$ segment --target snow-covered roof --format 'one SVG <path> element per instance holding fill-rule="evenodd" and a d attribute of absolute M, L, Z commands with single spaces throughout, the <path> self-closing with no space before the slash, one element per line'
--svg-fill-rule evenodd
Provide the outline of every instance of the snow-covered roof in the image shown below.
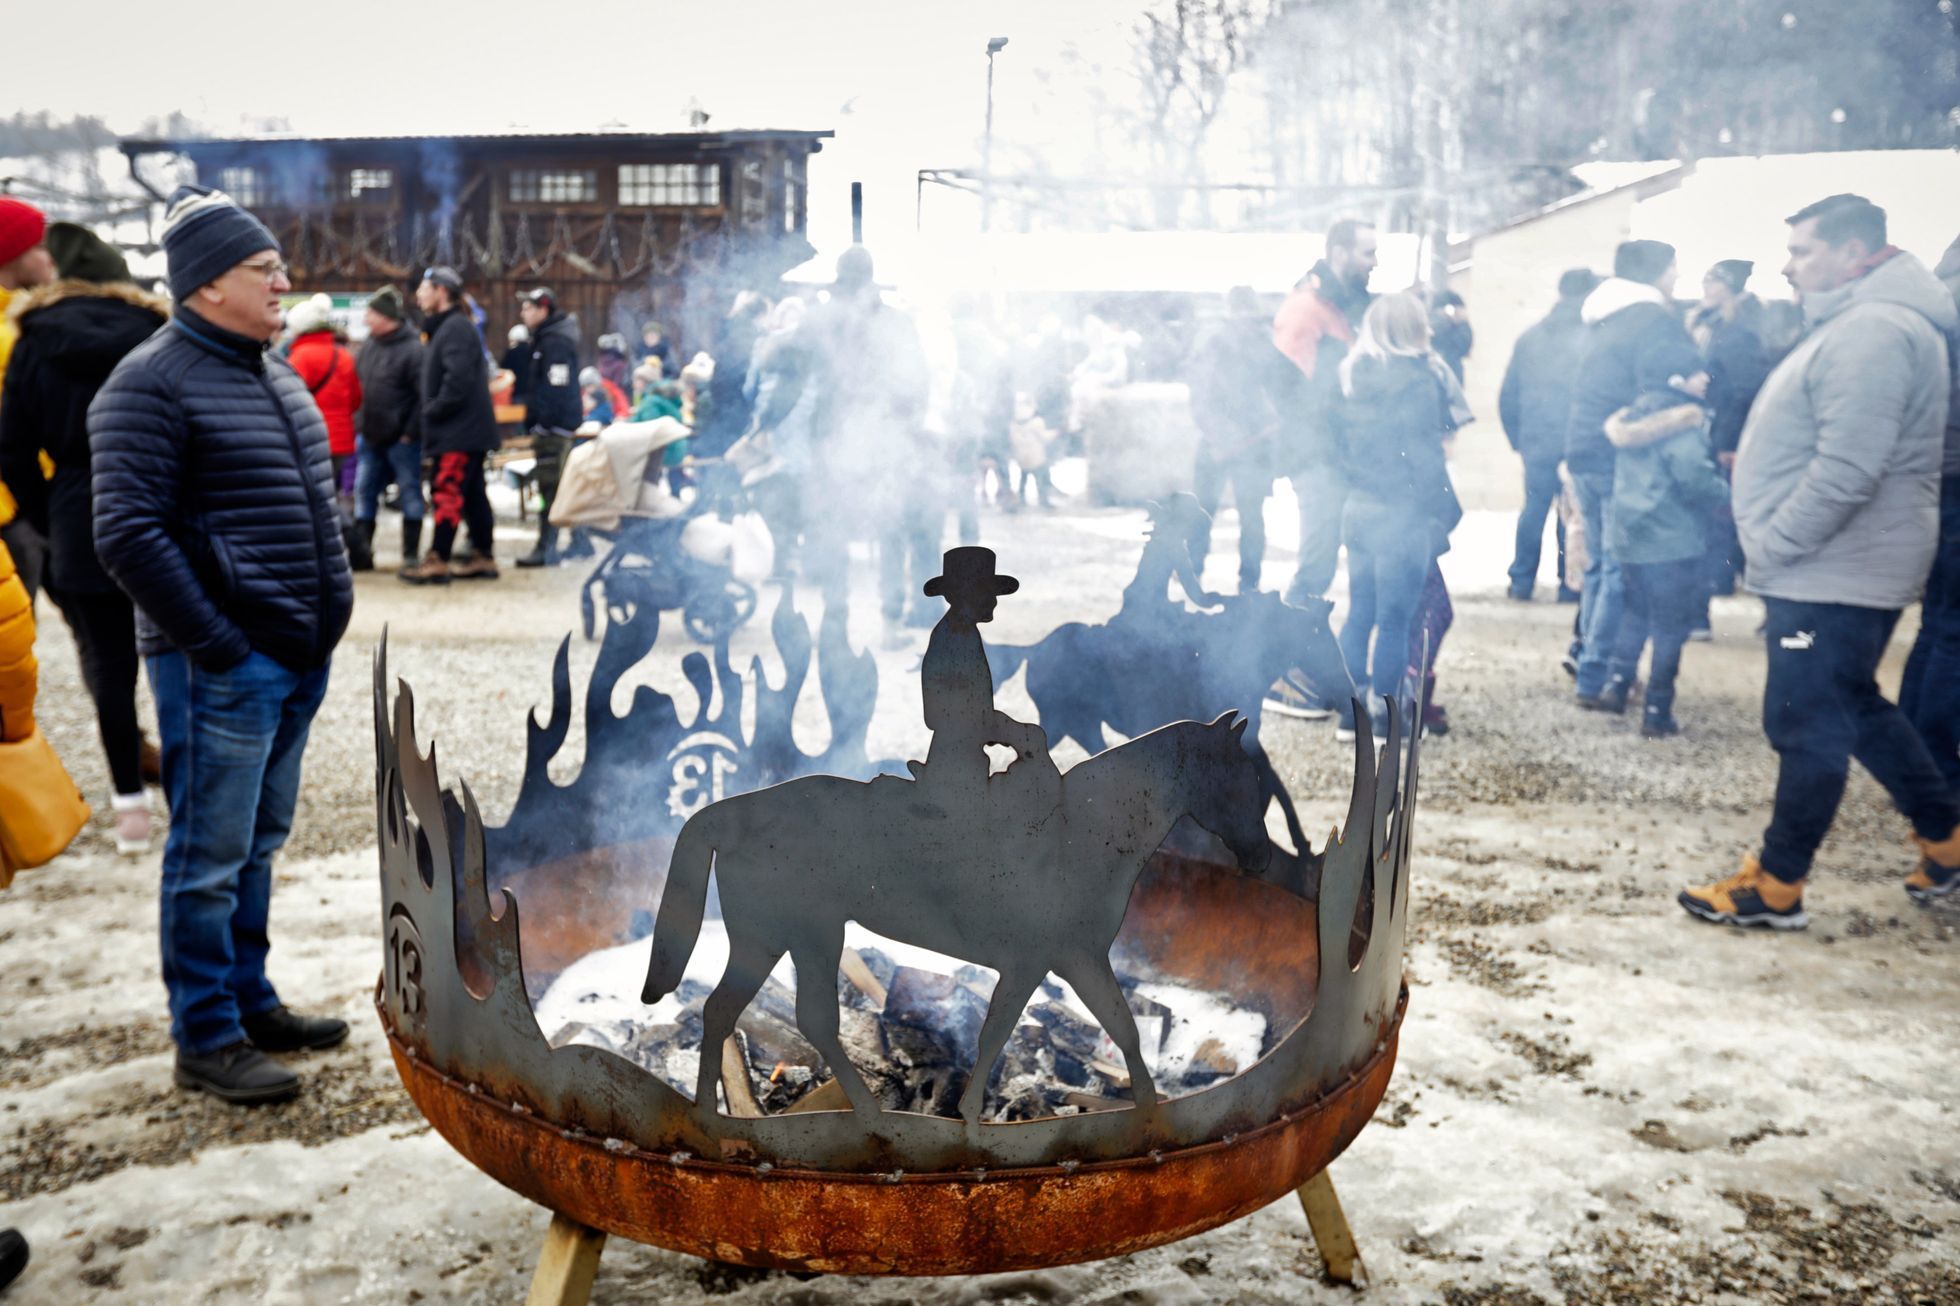
<path fill-rule="evenodd" d="M 1567 170 L 1585 187 L 1585 193 L 1603 193 L 1665 175 L 1682 167 L 1679 160 L 1618 161 L 1596 160 L 1575 165 Z"/>
<path fill-rule="evenodd" d="M 1020 294 L 1175 293 L 1219 294 L 1239 284 L 1261 293 L 1285 293 L 1323 253 L 1321 233 L 1182 232 L 1012 233 L 921 236 L 910 233 L 887 240 L 870 240 L 879 281 L 913 298 L 964 292 L 1000 292 Z M 1413 234 L 1381 233 L 1376 289 L 1400 289 L 1416 281 L 1420 239 Z M 783 279 L 793 284 L 819 286 L 831 283 L 840 249 L 830 248 L 790 271 Z"/>
<path fill-rule="evenodd" d="M 832 130 L 753 128 L 676 131 L 614 125 L 593 128 L 563 129 L 515 127 L 493 132 L 408 133 L 321 135 L 293 132 L 260 133 L 232 137 L 126 138 L 120 146 L 127 153 L 185 150 L 227 145 L 330 145 L 402 144 L 420 141 L 461 141 L 481 143 L 593 140 L 656 140 L 679 144 L 706 144 L 775 139 L 823 139 L 835 136 Z"/>
<path fill-rule="evenodd" d="M 1763 297 L 1788 298 L 1791 292 L 1779 273 L 1785 261 L 1786 217 L 1809 203 L 1833 194 L 1851 192 L 1863 195 L 1887 211 L 1889 240 L 1933 265 L 1960 230 L 1960 151 L 1924 149 L 1704 158 L 1678 188 L 1638 202 L 1631 216 L 1633 237 L 1666 240 L 1678 249 L 1682 279 L 1679 294 L 1694 294 L 1700 277 L 1716 261 L 1733 258 L 1751 259 L 1757 265 L 1748 287 Z"/>

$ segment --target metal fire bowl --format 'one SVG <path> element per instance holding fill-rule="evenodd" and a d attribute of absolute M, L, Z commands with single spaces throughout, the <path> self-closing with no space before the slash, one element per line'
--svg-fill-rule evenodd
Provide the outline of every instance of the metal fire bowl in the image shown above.
<path fill-rule="evenodd" d="M 707 1118 L 666 1082 L 600 1047 L 548 1044 L 533 1015 L 537 988 L 576 957 L 648 933 L 671 850 L 662 840 L 632 835 L 587 841 L 614 797 L 592 755 L 570 789 L 540 781 L 540 811 L 565 838 L 526 841 L 522 829 L 486 827 L 469 786 L 443 787 L 433 751 L 419 748 L 408 687 L 388 703 L 384 659 L 376 657 L 377 823 L 385 961 L 376 1003 L 401 1077 L 420 1110 L 454 1148 L 504 1185 L 585 1225 L 655 1245 L 749 1266 L 838 1273 L 942 1274 L 1022 1269 L 1089 1260 L 1170 1242 L 1234 1220 L 1299 1186 L 1341 1152 L 1375 1111 L 1391 1073 L 1407 992 L 1402 980 L 1419 745 L 1391 723 L 1379 761 L 1365 724 L 1358 734 L 1348 818 L 1314 857 L 1316 903 L 1215 860 L 1158 853 L 1135 884 L 1111 958 L 1119 969 L 1231 995 L 1237 1005 L 1261 1010 L 1280 1039 L 1253 1065 L 1227 1080 L 1143 1110 L 1125 1108 L 996 1125 L 891 1111 L 866 1120 L 851 1111 Z M 551 754 L 563 711 L 532 731 L 532 761 Z"/>
<path fill-rule="evenodd" d="M 1201 1143 L 1120 1159 L 994 1170 L 858 1173 L 707 1161 L 682 1153 L 664 1155 L 562 1126 L 438 1070 L 395 1030 L 384 1003 L 381 1012 L 398 1072 L 420 1111 L 452 1146 L 494 1179 L 541 1205 L 608 1233 L 698 1256 L 750 1266 L 826 1273 L 940 1275 L 1037 1268 L 1103 1258 L 1172 1242 L 1236 1220 L 1295 1189 L 1344 1150 L 1374 1113 L 1392 1074 L 1406 987 L 1372 1055 L 1343 1078 L 1257 1127 Z M 1316 906 L 1225 866 L 1160 853 L 1137 886 L 1114 956 L 1172 981 L 1230 993 L 1242 1005 L 1264 1010 L 1288 1033 L 1308 1014 L 1319 968 Z M 564 960 L 616 941 L 622 926 L 597 904 L 647 901 L 659 888 L 653 860 L 637 847 L 521 874 L 508 883 L 526 921 L 555 922 L 523 946 Z M 552 905 L 553 886 L 574 902 Z"/>

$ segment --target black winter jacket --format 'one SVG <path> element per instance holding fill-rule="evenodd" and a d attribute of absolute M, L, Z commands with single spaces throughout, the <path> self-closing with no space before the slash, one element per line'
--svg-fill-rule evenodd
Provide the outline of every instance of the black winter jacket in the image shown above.
<path fill-rule="evenodd" d="M 1725 321 L 1718 316 L 1708 323 L 1709 335 L 1704 351 L 1710 378 L 1706 399 L 1711 411 L 1710 443 L 1716 452 L 1734 452 L 1738 448 L 1741 432 L 1755 398 L 1767 379 L 1771 364 L 1760 333 L 1762 310 L 1759 300 L 1746 296 L 1734 321 Z"/>
<path fill-rule="evenodd" d="M 1616 453 L 1604 429 L 1607 418 L 1646 392 L 1668 388 L 1670 376 L 1690 376 L 1702 370 L 1702 359 L 1674 306 L 1656 301 L 1653 287 L 1612 277 L 1587 296 L 1581 318 L 1589 324 L 1586 349 L 1577 376 L 1565 442 L 1565 463 L 1574 474 L 1612 474 Z"/>
<path fill-rule="evenodd" d="M 325 421 L 296 371 L 257 342 L 222 329 L 181 308 L 173 321 L 119 363 L 88 409 L 98 558 L 138 608 L 139 646 L 146 655 L 180 649 L 198 666 L 219 672 L 237 664 L 255 649 L 295 671 L 324 666 L 352 614 L 352 583 L 332 488 L 331 459 Z"/>
<path fill-rule="evenodd" d="M 693 446 L 694 451 L 703 456 L 718 456 L 748 431 L 752 414 L 752 407 L 745 388 L 759 333 L 753 316 L 730 317 L 722 325 L 713 352 L 715 367 L 707 387 L 709 404 Z"/>
<path fill-rule="evenodd" d="M 1209 326 L 1194 343 L 1188 366 L 1192 415 L 1204 439 L 1200 451 L 1217 462 L 1248 461 L 1269 468 L 1275 455 L 1274 442 L 1281 425 L 1280 402 L 1294 395 L 1297 368 L 1273 346 L 1269 324 L 1260 317 L 1228 317 Z"/>
<path fill-rule="evenodd" d="M 527 426 L 568 432 L 576 430 L 583 421 L 583 407 L 578 383 L 580 330 L 576 316 L 554 311 L 532 336 L 527 405 Z"/>
<path fill-rule="evenodd" d="M 421 383 L 423 449 L 430 456 L 456 452 L 479 453 L 495 450 L 500 444 L 489 387 L 488 361 L 476 329 L 467 314 L 454 308 L 430 318 L 426 324 L 428 337 Z"/>
<path fill-rule="evenodd" d="M 50 540 L 48 584 L 57 593 L 112 593 L 117 587 L 96 558 L 87 416 L 90 403 L 119 362 L 165 323 L 168 304 L 128 283 L 99 284 L 65 279 L 28 293 L 17 301 L 20 335 L 8 369 L 4 403 L 0 403 L 0 476 L 15 495 L 20 514 Z M 53 477 L 44 480 L 39 457 L 44 450 L 54 464 Z"/>
<path fill-rule="evenodd" d="M 1549 314 L 1519 336 L 1502 382 L 1499 398 L 1500 422 L 1509 442 L 1529 464 L 1556 463 L 1563 457 L 1575 381 L 1587 344 L 1586 329 L 1580 317 L 1581 297 L 1560 301 Z"/>
<path fill-rule="evenodd" d="M 363 344 L 355 363 L 364 401 L 357 415 L 357 427 L 363 439 L 370 447 L 381 448 L 398 441 L 416 442 L 421 434 L 421 381 L 426 351 L 416 331 L 403 322 L 385 336 L 372 336 Z"/>
<path fill-rule="evenodd" d="M 1366 495 L 1408 516 L 1412 527 L 1427 520 L 1447 534 L 1461 521 L 1462 511 L 1447 469 L 1442 441 L 1454 428 L 1444 384 L 1426 358 L 1396 356 L 1382 360 L 1366 356 L 1355 360 L 1351 389 L 1342 390 L 1333 413 L 1350 492 Z"/>

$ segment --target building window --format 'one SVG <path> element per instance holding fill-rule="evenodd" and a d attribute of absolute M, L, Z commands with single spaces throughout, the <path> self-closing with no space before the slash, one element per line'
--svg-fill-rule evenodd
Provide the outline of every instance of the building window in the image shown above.
<path fill-rule="evenodd" d="M 717 207 L 720 203 L 720 170 L 718 165 L 707 163 L 685 163 L 681 164 L 626 164 L 618 167 L 619 204 L 623 205 L 663 207 Z"/>
<path fill-rule="evenodd" d="M 380 168 L 354 168 L 346 174 L 345 197 L 356 202 L 364 201 L 385 200 L 394 187 L 394 175 L 392 169 Z"/>
<path fill-rule="evenodd" d="M 801 206 L 800 183 L 795 163 L 789 159 L 784 159 L 782 164 L 783 176 L 783 225 L 786 234 L 794 234 L 797 230 L 798 213 Z"/>
<path fill-rule="evenodd" d="M 226 193 L 240 206 L 248 209 L 265 204 L 269 198 L 264 180 L 256 168 L 246 166 L 224 167 L 219 174 L 218 188 Z"/>
<path fill-rule="evenodd" d="M 514 203 L 590 203 L 598 200 L 597 170 L 557 169 L 513 169 L 509 174 L 508 199 Z"/>

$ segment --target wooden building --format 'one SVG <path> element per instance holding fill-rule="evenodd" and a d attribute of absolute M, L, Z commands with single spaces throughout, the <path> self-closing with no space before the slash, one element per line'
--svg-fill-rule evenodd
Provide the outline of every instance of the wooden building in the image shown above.
<path fill-rule="evenodd" d="M 552 287 L 563 307 L 579 315 L 588 354 L 602 331 L 625 331 L 637 349 L 639 325 L 658 320 L 687 353 L 711 345 L 715 324 L 740 288 L 766 288 L 814 252 L 805 238 L 808 159 L 832 132 L 759 130 L 652 134 L 606 131 L 572 134 L 125 140 L 120 146 L 140 182 L 144 156 L 175 155 L 194 163 L 199 183 L 219 187 L 266 222 L 282 242 L 297 290 L 360 293 L 392 282 L 407 293 L 430 264 L 454 265 L 488 316 L 489 338 L 496 343 L 516 317 L 515 296 L 539 284 Z"/>

